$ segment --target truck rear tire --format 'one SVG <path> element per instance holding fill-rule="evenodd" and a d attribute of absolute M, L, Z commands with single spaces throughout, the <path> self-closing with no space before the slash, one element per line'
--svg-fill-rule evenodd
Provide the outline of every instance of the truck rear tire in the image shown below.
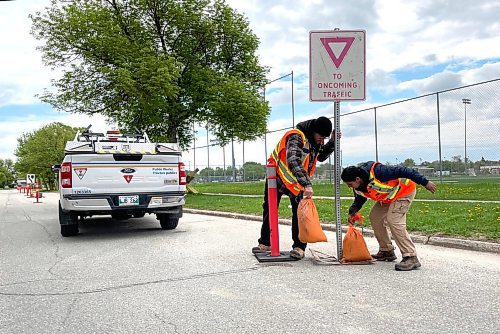
<path fill-rule="evenodd" d="M 79 231 L 78 225 L 61 225 L 61 235 L 64 237 L 68 237 L 77 235 Z"/>
<path fill-rule="evenodd" d="M 174 229 L 178 226 L 179 218 L 174 218 L 169 215 L 161 214 L 157 214 L 157 218 L 160 222 L 161 228 L 165 230 L 170 230 Z"/>
<path fill-rule="evenodd" d="M 74 213 L 70 212 L 64 212 L 61 206 L 59 202 L 59 220 L 61 227 L 61 234 L 63 237 L 67 237 L 77 235 L 79 231 L 78 224 L 78 217 L 79 216 Z"/>

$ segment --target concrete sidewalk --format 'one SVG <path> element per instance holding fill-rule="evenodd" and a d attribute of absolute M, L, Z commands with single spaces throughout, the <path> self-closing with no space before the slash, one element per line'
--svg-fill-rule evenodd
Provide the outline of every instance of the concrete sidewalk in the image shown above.
<path fill-rule="evenodd" d="M 416 243 L 452 248 L 463 249 L 484 252 L 488 252 L 500 254 L 500 244 L 492 242 L 479 241 L 474 240 L 444 237 L 432 236 L 426 236 L 411 234 L 412 240 Z M 262 216 L 225 212 L 184 208 L 184 212 L 188 213 L 209 215 L 223 217 L 241 219 L 262 222 Z M 323 231 L 324 230 L 336 232 L 336 224 L 322 224 Z M 374 237 L 373 230 L 364 227 L 363 232 L 364 236 Z M 279 223 L 285 225 L 291 225 L 291 219 L 279 219 Z M 347 230 L 347 226 L 342 227 L 344 234 Z"/>

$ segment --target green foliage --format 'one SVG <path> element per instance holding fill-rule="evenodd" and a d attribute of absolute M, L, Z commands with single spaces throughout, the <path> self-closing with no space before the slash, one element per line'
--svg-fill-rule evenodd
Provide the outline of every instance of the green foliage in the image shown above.
<path fill-rule="evenodd" d="M 66 142 L 73 139 L 78 129 L 56 122 L 45 126 L 31 133 L 24 133 L 18 140 L 18 144 L 15 154 L 17 157 L 17 161 L 15 165 L 15 169 L 18 175 L 24 178 L 26 174 L 36 174 L 37 182 L 50 188 L 55 184 L 56 176 L 51 170 L 52 165 L 61 163 L 64 157 L 64 149 Z"/>
<path fill-rule="evenodd" d="M 416 165 L 414 160 L 410 158 L 408 158 L 404 160 L 403 165 L 407 167 L 414 167 Z"/>
<path fill-rule="evenodd" d="M 0 188 L 4 188 L 6 186 L 10 186 L 15 180 L 13 164 L 13 161 L 9 159 L 4 160 L 0 158 Z"/>
<path fill-rule="evenodd" d="M 243 167 L 245 174 L 245 181 L 265 179 L 266 175 L 266 166 L 263 165 L 259 163 L 253 162 L 246 162 L 243 166 Z"/>
<path fill-rule="evenodd" d="M 101 113 L 126 130 L 137 128 L 148 132 L 149 136 L 156 141 L 179 141 L 184 148 L 192 138 L 191 127 L 193 122 L 207 124 L 222 145 L 232 139 L 253 140 L 265 131 L 269 108 L 258 92 L 265 83 L 266 68 L 260 65 L 256 53 L 259 39 L 250 31 L 248 20 L 232 9 L 222 0 L 136 0 L 124 1 L 76 0 L 70 1 L 54 0 L 45 12 L 32 15 L 32 35 L 46 43 L 40 46 L 45 64 L 63 71 L 63 76 L 53 83 L 56 91 L 46 91 L 41 98 L 61 110 L 90 114 Z"/>
<path fill-rule="evenodd" d="M 434 195 L 420 186 L 417 186 L 417 199 L 461 200 L 498 200 L 498 195 L 500 192 L 500 178 L 491 178 L 478 179 L 477 182 L 468 181 L 461 183 L 437 183 L 437 191 Z M 229 182 L 228 183 L 210 184 L 197 184 L 197 189 L 202 193 L 221 193 L 236 194 L 261 195 L 264 188 L 264 182 L 239 182 L 235 183 Z M 314 194 L 317 196 L 334 196 L 333 185 L 328 183 L 313 183 Z M 340 189 L 340 195 L 343 197 L 353 197 L 353 192 L 345 184 L 341 184 Z"/>

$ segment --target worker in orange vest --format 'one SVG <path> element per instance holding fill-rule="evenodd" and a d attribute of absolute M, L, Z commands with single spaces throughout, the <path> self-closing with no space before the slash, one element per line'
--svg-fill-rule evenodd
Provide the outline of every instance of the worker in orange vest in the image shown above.
<path fill-rule="evenodd" d="M 376 162 L 370 161 L 356 166 L 351 166 L 344 169 L 341 174 L 341 179 L 354 191 L 355 199 L 349 210 L 348 220 L 352 224 L 354 214 L 359 211 L 368 198 L 377 202 L 371 210 L 369 217 L 376 238 L 379 244 L 379 252 L 371 256 L 378 261 L 393 261 L 397 259 L 387 228 L 389 228 L 393 238 L 402 253 L 403 258 L 401 262 L 395 265 L 395 269 L 399 271 L 408 271 L 419 268 L 421 265 L 418 259 L 415 247 L 406 229 L 406 215 L 416 194 L 416 184 L 422 185 L 433 194 L 436 190 L 436 185 L 413 169 L 402 166 L 389 166 Z"/>
<path fill-rule="evenodd" d="M 318 118 L 298 123 L 296 128 L 286 132 L 277 145 L 270 157 L 277 165 L 277 171 L 278 205 L 283 194 L 289 196 L 292 209 L 292 232 L 293 246 L 289 255 L 302 260 L 307 244 L 299 240 L 297 209 L 300 201 L 303 197 L 310 198 L 314 193 L 311 181 L 317 161 L 325 161 L 334 150 L 334 140 L 335 136 L 332 132 L 332 122 L 324 116 Z M 258 245 L 252 249 L 253 254 L 270 251 L 270 236 L 267 182 L 266 182 L 264 194 L 263 213 L 263 221 L 261 229 L 261 235 L 258 241 Z M 328 142 L 324 143 L 326 138 L 330 138 Z"/>

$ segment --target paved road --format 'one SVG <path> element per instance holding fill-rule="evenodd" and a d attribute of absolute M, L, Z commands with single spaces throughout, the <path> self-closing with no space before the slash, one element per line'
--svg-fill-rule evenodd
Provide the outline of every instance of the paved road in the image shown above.
<path fill-rule="evenodd" d="M 278 265 L 260 265 L 250 253 L 259 229 L 258 223 L 226 218 L 186 214 L 175 231 L 162 231 L 153 216 L 121 222 L 100 218 L 84 223 L 79 236 L 71 238 L 61 238 L 57 218 L 57 195 L 49 194 L 42 204 L 36 204 L 14 191 L 0 191 L 0 333 L 495 333 L 500 327 L 500 255 L 422 245 L 417 246 L 423 267 L 419 271 L 395 272 L 391 263 L 379 263 L 367 266 L 320 266 L 313 264 L 309 256 L 303 261 Z M 335 250 L 335 234 L 326 232 L 331 242 L 310 247 L 331 253 Z M 281 249 L 289 247 L 290 237 L 289 228 L 281 226 Z M 374 239 L 366 238 L 370 249 L 376 250 Z"/>

